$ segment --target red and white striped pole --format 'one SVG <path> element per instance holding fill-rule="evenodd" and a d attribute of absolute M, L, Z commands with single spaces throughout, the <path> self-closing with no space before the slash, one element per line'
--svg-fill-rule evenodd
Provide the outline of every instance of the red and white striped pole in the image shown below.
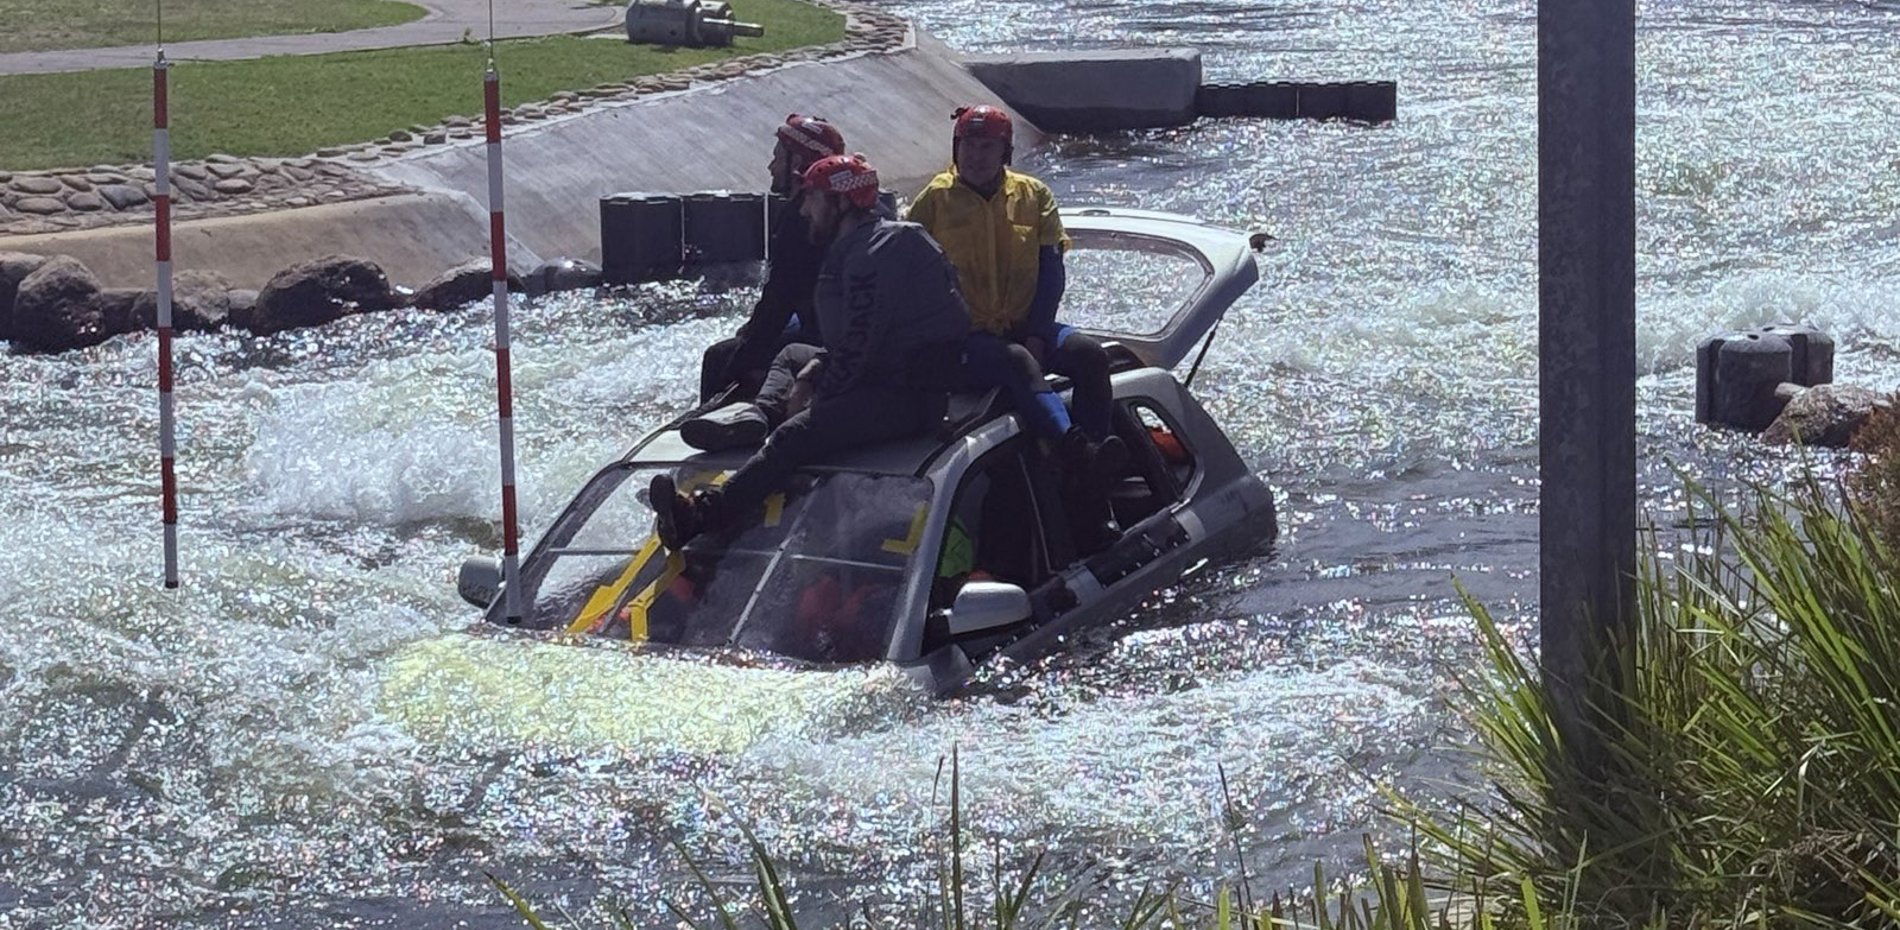
<path fill-rule="evenodd" d="M 499 74 L 491 62 L 485 74 L 485 106 L 486 148 L 489 188 L 492 284 L 496 334 L 496 377 L 502 485 L 502 517 L 504 526 L 503 581 L 507 620 L 518 623 L 522 615 L 518 589 L 519 545 L 516 500 L 510 347 L 509 312 L 503 191 Z"/>
<path fill-rule="evenodd" d="M 161 45 L 153 67 L 155 214 L 155 243 L 160 421 L 162 517 L 164 537 L 164 584 L 166 588 L 178 588 L 177 523 L 172 345 L 173 337 L 173 282 L 171 256 L 171 188 L 169 176 L 170 149 L 168 119 L 168 64 Z"/>

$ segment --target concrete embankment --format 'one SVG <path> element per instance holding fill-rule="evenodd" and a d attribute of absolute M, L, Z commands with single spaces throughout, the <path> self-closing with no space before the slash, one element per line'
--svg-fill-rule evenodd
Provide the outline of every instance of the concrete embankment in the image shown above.
<path fill-rule="evenodd" d="M 995 94 L 970 75 L 950 51 L 926 39 L 898 51 L 820 63 L 798 64 L 736 78 L 709 87 L 599 109 L 510 134 L 504 143 L 509 181 L 506 204 L 510 232 L 543 257 L 569 256 L 600 260 L 598 201 L 602 195 L 626 191 L 683 192 L 720 189 L 760 191 L 765 185 L 774 127 L 792 112 L 819 114 L 841 127 L 850 150 L 864 152 L 879 169 L 883 185 L 908 196 L 949 163 L 951 113 L 956 106 L 993 99 Z M 423 152 L 369 170 L 424 190 L 463 192 L 485 199 L 487 169 L 482 146 L 468 145 Z M 1018 129 L 1017 145 L 1026 150 L 1041 137 L 1027 124 Z M 391 266 L 392 276 L 403 280 L 404 271 Z"/>
<path fill-rule="evenodd" d="M 681 90 L 601 103 L 576 114 L 508 128 L 505 136 L 510 262 L 519 272 L 548 257 L 600 258 L 598 199 L 621 191 L 763 190 L 774 129 L 792 111 L 822 115 L 840 125 L 852 150 L 866 153 L 880 169 L 886 185 L 908 195 L 948 163 L 951 113 L 955 106 L 995 99 L 946 47 L 924 37 L 888 51 L 787 64 Z M 415 285 L 488 250 L 486 149 L 477 135 L 352 168 L 410 188 L 410 193 L 324 205 L 185 220 L 175 224 L 175 267 L 217 272 L 239 287 L 259 288 L 279 270 L 317 255 L 343 253 L 374 259 L 397 284 Z M 152 231 L 147 224 L 0 237 L 0 249 L 79 258 L 109 287 L 151 287 Z M 1018 130 L 1018 146 L 1025 151 L 1041 138 L 1026 121 Z"/>

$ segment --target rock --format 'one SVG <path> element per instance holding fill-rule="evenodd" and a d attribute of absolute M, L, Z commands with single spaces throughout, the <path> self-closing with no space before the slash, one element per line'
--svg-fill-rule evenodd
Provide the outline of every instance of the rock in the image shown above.
<path fill-rule="evenodd" d="M 491 265 L 487 259 L 475 259 L 444 272 L 419 288 L 410 301 L 413 306 L 423 309 L 434 310 L 453 309 L 492 295 Z M 507 286 L 511 292 L 519 292 L 522 288 L 521 280 L 510 274 Z"/>
<path fill-rule="evenodd" d="M 141 166 L 134 166 L 125 173 L 131 178 L 137 180 L 150 182 L 155 180 L 155 173 L 152 168 Z"/>
<path fill-rule="evenodd" d="M 186 331 L 212 331 L 224 326 L 231 314 L 231 282 L 215 272 L 194 269 L 176 273 L 173 284 L 173 328 Z M 157 325 L 157 296 L 155 291 L 140 291 L 131 310 L 132 328 L 155 329 Z"/>
<path fill-rule="evenodd" d="M 388 134 L 387 138 L 393 142 L 405 142 L 412 141 L 415 137 L 413 134 L 405 130 L 396 130 Z"/>
<path fill-rule="evenodd" d="M 116 209 L 123 210 L 138 206 L 150 201 L 143 189 L 121 184 L 100 186 L 95 192 Z"/>
<path fill-rule="evenodd" d="M 431 131 L 423 134 L 421 138 L 425 144 L 435 145 L 447 142 L 447 133 L 439 131 Z"/>
<path fill-rule="evenodd" d="M 18 252 L 0 251 L 0 340 L 12 339 L 12 319 L 16 293 L 21 282 L 49 260 L 44 256 Z"/>
<path fill-rule="evenodd" d="M 19 212 L 44 216 L 48 216 L 65 212 L 67 208 L 65 201 L 52 197 L 36 197 L 23 198 L 14 204 L 13 209 Z"/>
<path fill-rule="evenodd" d="M 65 203 L 71 210 L 83 212 L 95 212 L 104 208 L 105 202 L 98 194 L 89 192 L 76 192 L 67 196 Z"/>
<path fill-rule="evenodd" d="M 137 289 L 115 288 L 103 290 L 93 295 L 91 302 L 99 318 L 101 331 L 107 336 L 133 331 L 139 328 L 136 322 L 136 304 L 144 292 Z"/>
<path fill-rule="evenodd" d="M 454 128 L 466 128 L 473 125 L 473 121 L 468 117 L 458 115 L 445 118 L 442 123 L 443 126 Z"/>
<path fill-rule="evenodd" d="M 209 155 L 205 160 L 207 163 L 216 164 L 237 164 L 242 163 L 242 159 L 231 155 L 222 153 Z"/>
<path fill-rule="evenodd" d="M 602 273 L 599 267 L 583 260 L 566 258 L 542 263 L 526 275 L 525 284 L 526 293 L 532 296 L 560 291 L 596 288 L 602 284 Z"/>
<path fill-rule="evenodd" d="M 338 146 L 321 147 L 315 153 L 318 157 L 325 158 L 331 158 L 340 157 L 348 154 L 349 148 Z"/>
<path fill-rule="evenodd" d="M 57 351 L 94 345 L 111 335 L 105 329 L 100 307 L 95 300 L 101 289 L 98 279 L 80 262 L 67 256 L 57 256 L 47 261 L 21 281 L 14 303 L 13 324 L 13 345 L 33 350 Z"/>
<path fill-rule="evenodd" d="M 391 309 L 399 303 L 384 272 L 375 264 L 364 259 L 332 255 L 293 266 L 275 275 L 258 294 L 250 328 L 254 333 L 265 334 L 326 323 L 350 313 Z"/>
<path fill-rule="evenodd" d="M 316 177 L 316 173 L 308 169 L 295 166 L 287 166 L 282 169 L 284 174 L 293 180 L 299 182 L 310 181 Z"/>
<path fill-rule="evenodd" d="M 247 289 L 233 289 L 227 293 L 229 312 L 226 321 L 228 325 L 248 330 L 253 326 L 255 309 L 259 291 Z"/>
<path fill-rule="evenodd" d="M 35 176 L 25 176 L 13 179 L 10 186 L 16 191 L 24 194 L 47 195 L 56 194 L 61 191 L 63 186 L 60 181 L 54 178 Z"/>
<path fill-rule="evenodd" d="M 174 164 L 171 169 L 174 179 L 184 178 L 196 181 L 202 181 L 208 178 L 209 174 L 208 170 L 202 165 L 190 163 Z"/>
<path fill-rule="evenodd" d="M 1885 406 L 1887 402 L 1881 394 L 1865 388 L 1841 384 L 1823 384 L 1802 390 L 1791 399 L 1780 415 L 1760 435 L 1765 442 L 1780 444 L 1799 442 L 1810 445 L 1838 448 L 1847 446 L 1877 407 Z"/>
<path fill-rule="evenodd" d="M 243 164 L 233 163 L 213 163 L 206 166 L 209 173 L 219 178 L 232 178 L 256 173 L 251 169 Z"/>
<path fill-rule="evenodd" d="M 247 179 L 234 177 L 217 180 L 212 187 L 221 194 L 241 194 L 250 192 L 254 187 L 253 182 Z"/>
<path fill-rule="evenodd" d="M 73 175 L 64 177 L 63 180 L 67 187 L 77 191 L 88 192 L 93 189 L 93 185 L 89 180 L 81 176 Z"/>
<path fill-rule="evenodd" d="M 86 179 L 96 186 L 115 184 L 123 184 L 128 180 L 124 175 L 112 172 L 101 172 L 94 168 L 93 173 L 87 174 Z"/>

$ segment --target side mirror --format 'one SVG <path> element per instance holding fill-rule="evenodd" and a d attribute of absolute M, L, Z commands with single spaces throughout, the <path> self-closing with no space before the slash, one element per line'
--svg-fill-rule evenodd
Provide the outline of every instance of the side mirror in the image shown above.
<path fill-rule="evenodd" d="M 485 609 L 492 603 L 499 592 L 503 581 L 500 564 L 497 559 L 485 556 L 468 558 L 460 567 L 457 580 L 457 591 L 464 600 L 473 605 Z"/>
<path fill-rule="evenodd" d="M 1016 585 L 997 582 L 971 582 L 963 585 L 956 597 L 947 617 L 948 632 L 953 637 L 1006 627 L 1028 620 L 1034 615 L 1027 591 Z"/>

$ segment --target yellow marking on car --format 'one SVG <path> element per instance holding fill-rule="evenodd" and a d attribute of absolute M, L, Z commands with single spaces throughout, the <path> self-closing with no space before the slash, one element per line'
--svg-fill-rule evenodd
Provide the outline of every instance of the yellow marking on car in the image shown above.
<path fill-rule="evenodd" d="M 648 613 L 653 603 L 684 570 L 683 554 L 671 551 L 660 575 L 631 601 L 624 612 L 629 624 L 629 640 L 640 641 L 648 638 Z"/>
<path fill-rule="evenodd" d="M 782 521 L 786 498 L 784 492 L 776 492 L 766 498 L 764 506 L 765 513 L 762 525 L 768 527 L 777 527 Z"/>
<path fill-rule="evenodd" d="M 568 634 L 595 633 L 604 625 L 615 603 L 619 601 L 626 589 L 660 547 L 660 543 L 656 534 L 649 534 L 646 540 L 630 561 L 625 570 L 611 583 L 597 588 L 572 622 L 565 629 Z"/>
<path fill-rule="evenodd" d="M 906 537 L 885 539 L 879 547 L 886 552 L 902 555 L 909 555 L 914 553 L 920 544 L 923 536 L 928 514 L 928 506 L 919 506 L 910 524 Z"/>

